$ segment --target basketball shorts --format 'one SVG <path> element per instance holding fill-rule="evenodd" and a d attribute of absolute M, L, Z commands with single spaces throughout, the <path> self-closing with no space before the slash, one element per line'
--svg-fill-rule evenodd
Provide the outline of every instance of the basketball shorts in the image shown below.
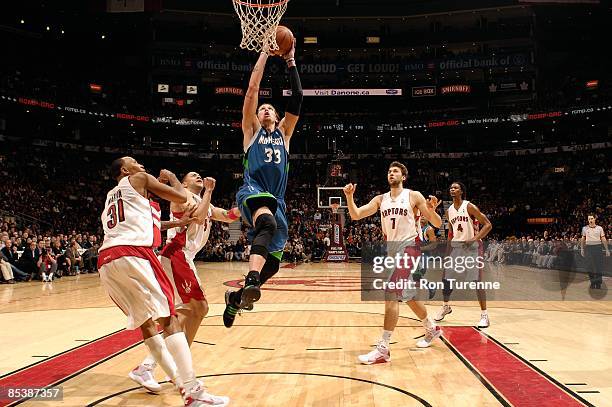
<path fill-rule="evenodd" d="M 283 199 L 278 199 L 269 193 L 252 184 L 248 185 L 244 184 L 239 190 L 237 194 L 236 200 L 243 219 L 247 222 L 250 227 L 247 236 L 251 244 L 254 237 L 254 224 L 252 215 L 259 207 L 266 206 L 273 211 L 277 225 L 277 229 L 268 248 L 269 253 L 278 258 L 279 262 L 282 258 L 283 250 L 288 239 L 288 221 L 285 213 L 286 209 L 286 205 Z"/>
<path fill-rule="evenodd" d="M 176 308 L 181 309 L 192 300 L 202 301 L 206 299 L 205 293 L 202 285 L 197 273 L 197 270 L 191 256 L 187 255 L 182 247 L 177 245 L 169 244 L 162 249 L 161 262 L 164 271 L 172 284 Z"/>
<path fill-rule="evenodd" d="M 405 286 L 394 289 L 388 288 L 385 296 L 387 300 L 409 301 L 415 298 L 417 294 L 417 288 L 414 278 L 414 274 L 420 270 L 421 266 L 421 253 L 420 246 L 413 242 L 405 243 L 393 242 L 397 247 L 387 247 L 387 257 L 395 257 L 396 253 L 407 254 L 406 261 L 402 261 L 400 265 L 396 264 L 388 280 L 390 282 L 397 283 L 401 281 Z"/>
<path fill-rule="evenodd" d="M 452 243 L 452 249 L 449 256 L 452 261 L 452 267 L 445 267 L 445 278 L 468 282 L 475 281 L 480 281 L 480 273 L 482 269 L 479 265 L 482 260 L 483 254 L 483 249 L 482 242 L 475 242 L 468 246 L 461 242 Z"/>
<path fill-rule="evenodd" d="M 138 328 L 150 318 L 154 320 L 175 314 L 172 286 L 152 248 L 131 246 L 115 246 L 99 253 L 98 266 L 101 282 L 111 298 L 127 317 L 126 328 L 130 330 Z"/>

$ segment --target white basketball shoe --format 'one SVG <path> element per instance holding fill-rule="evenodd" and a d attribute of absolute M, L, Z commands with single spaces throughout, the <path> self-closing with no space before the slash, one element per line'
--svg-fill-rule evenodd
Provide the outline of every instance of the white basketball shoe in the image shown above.
<path fill-rule="evenodd" d="M 490 323 L 489 319 L 488 314 L 481 314 L 481 318 L 477 326 L 479 327 L 477 328 L 485 328 L 489 327 Z"/>
<path fill-rule="evenodd" d="M 361 363 L 368 365 L 381 363 L 385 363 L 390 361 L 390 350 L 381 339 L 377 344 L 375 349 L 368 353 L 363 355 L 359 355 L 358 358 Z"/>
<path fill-rule="evenodd" d="M 424 338 L 417 342 L 416 346 L 419 348 L 426 348 L 430 346 L 433 341 L 441 336 L 442 332 L 441 328 L 438 326 L 433 327 L 435 328 L 427 329 L 426 327 L 426 333 Z"/>
<path fill-rule="evenodd" d="M 437 322 L 439 322 L 443 320 L 445 316 L 451 313 L 452 313 L 452 308 L 448 305 L 443 305 L 442 307 L 434 319 Z"/>
<path fill-rule="evenodd" d="M 154 379 L 153 371 L 156 365 L 150 365 L 142 364 L 135 368 L 128 374 L 129 378 L 143 387 L 150 392 L 157 393 L 161 391 L 161 385 Z"/>
<path fill-rule="evenodd" d="M 185 392 L 184 397 L 184 407 L 192 407 L 215 406 L 224 407 L 228 405 L 230 401 L 229 397 L 223 396 L 218 396 L 208 393 L 203 385 L 201 381 L 197 381 L 197 383 L 191 387 L 191 389 Z"/>

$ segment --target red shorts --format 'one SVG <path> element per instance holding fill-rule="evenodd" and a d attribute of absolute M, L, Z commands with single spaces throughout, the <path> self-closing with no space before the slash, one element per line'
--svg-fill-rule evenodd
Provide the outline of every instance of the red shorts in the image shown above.
<path fill-rule="evenodd" d="M 169 243 L 163 248 L 162 252 L 161 263 L 164 271 L 173 285 L 175 304 L 179 309 L 182 305 L 189 303 L 191 299 L 199 301 L 206 300 L 205 292 L 199 279 L 194 262 L 186 256 L 182 246 L 177 244 Z"/>

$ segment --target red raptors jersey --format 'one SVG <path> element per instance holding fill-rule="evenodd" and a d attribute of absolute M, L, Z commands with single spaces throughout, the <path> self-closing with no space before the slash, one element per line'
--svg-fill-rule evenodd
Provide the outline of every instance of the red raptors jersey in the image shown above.
<path fill-rule="evenodd" d="M 159 204 L 148 200 L 136 191 L 129 181 L 129 177 L 125 177 L 107 194 L 105 207 L 101 217 L 104 233 L 104 241 L 99 251 L 118 246 L 131 246 L 156 247 L 161 244 L 161 214 Z"/>

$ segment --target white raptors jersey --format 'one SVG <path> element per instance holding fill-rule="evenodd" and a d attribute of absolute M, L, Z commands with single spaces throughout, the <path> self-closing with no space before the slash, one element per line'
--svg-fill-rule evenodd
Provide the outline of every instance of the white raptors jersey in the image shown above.
<path fill-rule="evenodd" d="M 208 240 L 211 228 L 212 204 L 210 204 L 207 216 L 202 225 L 195 223 L 190 224 L 187 228 L 183 227 L 179 227 L 168 230 L 167 239 L 169 244 L 178 244 L 183 247 L 186 257 L 193 260 L 198 252 L 204 247 Z M 180 213 L 171 213 L 170 220 L 178 220 L 184 214 Z M 193 198 L 196 204 L 200 203 L 202 199 L 197 195 L 193 194 Z"/>
<path fill-rule="evenodd" d="M 452 227 L 452 232 L 453 234 L 452 241 L 457 241 L 464 242 L 474 238 L 475 232 L 474 222 L 470 216 L 467 209 L 469 202 L 470 201 L 464 200 L 458 210 L 455 207 L 452 203 L 448 210 L 448 215 L 449 221 Z"/>
<path fill-rule="evenodd" d="M 410 190 L 404 188 L 400 195 L 392 200 L 390 192 L 384 193 L 380 207 L 381 221 L 383 232 L 387 241 L 403 242 L 414 241 L 417 236 L 416 223 L 413 208 L 410 201 Z"/>
<path fill-rule="evenodd" d="M 161 214 L 159 204 L 148 200 L 136 191 L 129 182 L 129 177 L 124 177 L 119 182 L 107 195 L 105 207 L 101 217 L 104 231 L 104 241 L 99 251 L 118 246 L 158 247 L 161 243 L 161 223 L 160 218 Z"/>

